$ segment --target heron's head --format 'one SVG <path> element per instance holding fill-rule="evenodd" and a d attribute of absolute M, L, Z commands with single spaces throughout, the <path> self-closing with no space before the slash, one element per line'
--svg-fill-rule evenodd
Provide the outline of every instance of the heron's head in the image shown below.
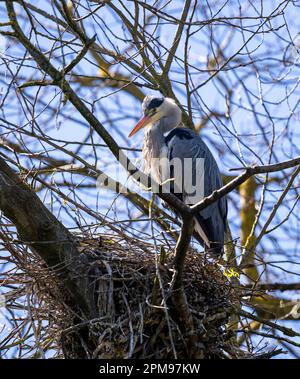
<path fill-rule="evenodd" d="M 131 132 L 128 137 L 130 137 L 137 133 L 139 130 L 148 125 L 152 125 L 156 124 L 159 120 L 164 119 L 165 122 L 163 123 L 166 127 L 168 124 L 168 129 L 171 129 L 177 126 L 181 121 L 181 110 L 172 98 L 157 97 L 148 95 L 145 98 L 142 104 L 142 111 L 144 116 L 142 118 L 136 125 Z"/>

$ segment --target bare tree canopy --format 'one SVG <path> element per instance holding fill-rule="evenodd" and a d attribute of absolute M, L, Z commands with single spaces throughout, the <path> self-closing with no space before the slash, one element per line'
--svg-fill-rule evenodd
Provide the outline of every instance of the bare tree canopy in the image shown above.
<path fill-rule="evenodd" d="M 0 283 L 0 358 L 245 358 L 300 357 L 300 221 L 299 217 L 300 125 L 300 65 L 299 2 L 290 0 L 186 1 L 93 0 L 11 1 L 0 1 Z M 144 173 L 141 158 L 143 132 L 129 140 L 127 136 L 141 116 L 141 103 L 147 94 L 172 98 L 181 109 L 183 125 L 199 134 L 212 152 L 220 169 L 224 185 L 194 205 L 187 205 L 172 193 L 159 192 L 140 186 L 134 178 L 140 177 L 145 184 L 152 179 Z M 205 252 L 194 234 L 193 216 L 225 197 L 228 202 L 228 224 L 223 257 L 216 258 Z"/>

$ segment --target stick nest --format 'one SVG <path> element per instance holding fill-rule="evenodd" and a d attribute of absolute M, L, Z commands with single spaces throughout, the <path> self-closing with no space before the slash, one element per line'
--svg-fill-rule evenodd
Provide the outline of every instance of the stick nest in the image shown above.
<path fill-rule="evenodd" d="M 189 335 L 192 331 L 184 331 L 179 327 L 178 316 L 172 296 L 172 281 L 174 273 L 172 269 L 172 248 L 161 250 L 161 254 L 153 252 L 153 246 L 144 241 L 103 237 L 95 239 L 78 239 L 79 249 L 87 260 L 87 275 L 91 275 L 88 270 L 92 267 L 91 285 L 98 311 L 98 317 L 88 321 L 81 315 L 75 304 L 70 304 L 68 297 L 63 285 L 57 281 L 55 273 L 50 273 L 40 260 L 31 265 L 31 274 L 27 266 L 26 271 L 32 278 L 33 290 L 42 303 L 43 317 L 48 320 L 47 337 L 56 341 L 57 349 L 62 352 L 59 356 L 69 358 L 186 358 L 190 357 Z M 222 266 L 190 248 L 186 257 L 183 281 L 184 290 L 194 327 L 193 336 L 198 356 L 202 358 L 238 358 L 242 353 L 236 346 L 228 326 L 239 297 L 222 271 Z"/>
<path fill-rule="evenodd" d="M 139 240 L 124 240 L 102 237 L 95 239 L 79 239 L 79 248 L 86 259 L 88 267 L 93 268 L 93 274 L 91 278 L 92 288 L 97 303 L 98 317 L 91 320 L 85 320 L 80 316 L 75 304 L 68 306 L 68 295 L 63 293 L 63 288 L 54 278 L 51 287 L 48 275 L 47 286 L 42 275 L 34 275 L 36 284 L 45 304 L 48 304 L 49 331 L 56 339 L 65 357 L 72 358 L 84 357 L 97 358 L 190 358 L 189 332 L 182 332 L 175 304 L 172 299 L 172 283 L 173 277 L 171 248 L 163 254 L 153 254 L 153 246 Z M 198 358 L 237 358 L 239 353 L 236 348 L 227 325 L 233 312 L 237 297 L 227 278 L 217 263 L 191 249 L 186 256 L 183 284 L 185 295 L 191 313 L 195 336 L 194 341 Z"/>

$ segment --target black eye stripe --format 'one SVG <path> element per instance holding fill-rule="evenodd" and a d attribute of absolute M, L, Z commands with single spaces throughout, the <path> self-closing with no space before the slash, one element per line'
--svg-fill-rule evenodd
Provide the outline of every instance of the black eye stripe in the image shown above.
<path fill-rule="evenodd" d="M 158 107 L 163 103 L 164 99 L 162 98 L 155 98 L 151 100 L 147 107 L 148 110 L 153 109 Z"/>

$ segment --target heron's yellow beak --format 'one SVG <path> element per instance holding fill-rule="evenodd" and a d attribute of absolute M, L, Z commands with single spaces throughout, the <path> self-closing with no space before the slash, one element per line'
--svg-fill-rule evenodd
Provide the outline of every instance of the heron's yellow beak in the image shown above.
<path fill-rule="evenodd" d="M 148 116 L 144 116 L 136 125 L 133 129 L 128 136 L 128 138 L 132 137 L 135 134 L 141 129 L 150 123 L 153 122 L 152 118 Z"/>

